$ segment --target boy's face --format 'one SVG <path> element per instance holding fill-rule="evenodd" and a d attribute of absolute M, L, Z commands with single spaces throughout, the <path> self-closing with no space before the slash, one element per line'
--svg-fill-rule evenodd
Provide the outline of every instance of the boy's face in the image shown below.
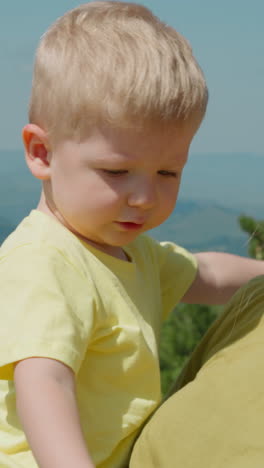
<path fill-rule="evenodd" d="M 189 146 L 196 129 L 191 127 L 184 129 L 174 129 L 170 132 L 154 131 L 146 133 L 137 133 L 130 130 L 96 129 L 85 142 L 66 141 L 58 145 L 49 156 L 50 168 L 50 178 L 43 183 L 46 200 L 44 211 L 48 211 L 78 236 L 100 249 L 112 255 L 120 256 L 121 247 L 133 240 L 138 234 L 153 228 L 164 222 L 173 211 L 177 197 L 183 168 L 187 160 Z"/>

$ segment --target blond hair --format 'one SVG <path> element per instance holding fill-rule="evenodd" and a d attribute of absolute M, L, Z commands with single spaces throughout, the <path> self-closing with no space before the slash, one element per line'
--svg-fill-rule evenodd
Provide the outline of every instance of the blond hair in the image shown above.
<path fill-rule="evenodd" d="M 207 89 L 203 74 L 192 53 L 190 45 L 180 34 L 154 16 L 150 10 L 138 4 L 118 1 L 97 1 L 86 3 L 68 12 L 56 21 L 42 37 L 36 55 L 32 91 L 29 113 L 29 120 L 45 129 L 54 141 L 66 138 L 84 138 L 92 126 L 102 123 L 120 127 L 139 126 L 149 123 L 171 123 L 187 121 L 198 115 L 202 120 L 207 104 Z"/>

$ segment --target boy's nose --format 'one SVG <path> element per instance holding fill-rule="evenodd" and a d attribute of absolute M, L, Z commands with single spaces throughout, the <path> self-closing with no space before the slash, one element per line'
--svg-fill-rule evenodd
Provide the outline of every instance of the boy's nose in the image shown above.
<path fill-rule="evenodd" d="M 150 209 L 155 205 L 156 201 L 156 197 L 157 197 L 155 184 L 151 181 L 142 180 L 144 181 L 138 181 L 138 183 L 134 184 L 133 189 L 129 194 L 128 199 L 128 205 L 130 206 L 139 207 L 143 209 Z"/>

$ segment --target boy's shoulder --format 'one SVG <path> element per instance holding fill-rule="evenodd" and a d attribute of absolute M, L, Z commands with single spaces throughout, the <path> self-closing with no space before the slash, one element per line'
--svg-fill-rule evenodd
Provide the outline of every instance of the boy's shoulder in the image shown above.
<path fill-rule="evenodd" d="M 169 241 L 159 241 L 147 234 L 141 234 L 133 243 L 134 248 L 143 255 L 150 255 L 154 258 L 161 264 L 169 262 L 180 262 L 183 260 L 187 260 L 196 265 L 197 261 L 192 253 L 183 247 L 173 242 Z"/>
<path fill-rule="evenodd" d="M 138 236 L 131 244 L 127 244 L 134 249 L 144 252 L 145 251 L 150 251 L 154 252 L 158 255 L 166 255 L 169 253 L 175 253 L 183 255 L 192 255 L 185 248 L 180 246 L 174 242 L 168 241 L 160 241 L 151 236 L 149 233 L 143 233 Z"/>
<path fill-rule="evenodd" d="M 134 251 L 134 257 L 140 268 L 150 271 L 159 275 L 162 282 L 168 285 L 171 280 L 175 286 L 176 278 L 178 286 L 181 283 L 190 285 L 196 276 L 198 267 L 195 255 L 184 248 L 172 242 L 166 241 L 160 242 L 145 234 L 141 234 L 133 243 Z M 130 251 L 126 249 L 129 255 Z"/>
<path fill-rule="evenodd" d="M 33 245 L 49 243 L 56 245 L 56 243 L 60 243 L 68 238 L 67 234 L 67 230 L 62 227 L 55 221 L 47 215 L 37 210 L 32 210 L 18 225 L 14 231 L 5 239 L 1 246 L 1 255 L 19 247 L 31 244 Z"/>
<path fill-rule="evenodd" d="M 17 227 L 4 241 L 0 248 L 0 262 L 8 259 L 11 266 L 13 260 L 14 262 L 23 261 L 21 262 L 29 261 L 34 262 L 34 258 L 39 257 L 46 258 L 47 262 L 53 259 L 57 261 L 61 258 L 62 259 L 70 261 L 75 258 L 75 262 L 78 262 L 78 255 L 80 256 L 82 246 L 76 237 L 68 230 L 47 215 L 37 210 L 32 210 L 27 217 L 24 218 Z"/>

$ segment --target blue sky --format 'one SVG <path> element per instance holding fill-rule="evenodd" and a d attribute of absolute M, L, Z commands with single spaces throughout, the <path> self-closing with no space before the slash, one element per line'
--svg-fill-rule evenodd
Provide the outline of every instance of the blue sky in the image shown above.
<path fill-rule="evenodd" d="M 210 93 L 210 98 L 207 116 L 192 146 L 192 151 L 198 153 L 210 153 L 251 152 L 263 154 L 264 74 L 264 30 L 263 26 L 264 6 L 263 0 L 145 0 L 141 2 L 153 10 L 157 15 L 180 31 L 191 43 L 195 54 L 205 73 Z M 41 35 L 49 25 L 53 21 L 67 10 L 77 6 L 79 2 L 68 0 L 46 0 L 42 2 L 34 0 L 15 0 L 1 2 L 0 33 L 0 52 L 1 74 L 0 99 L 0 149 L 22 149 L 20 135 L 22 126 L 27 122 L 27 105 L 30 89 L 32 64 L 34 51 Z"/>

